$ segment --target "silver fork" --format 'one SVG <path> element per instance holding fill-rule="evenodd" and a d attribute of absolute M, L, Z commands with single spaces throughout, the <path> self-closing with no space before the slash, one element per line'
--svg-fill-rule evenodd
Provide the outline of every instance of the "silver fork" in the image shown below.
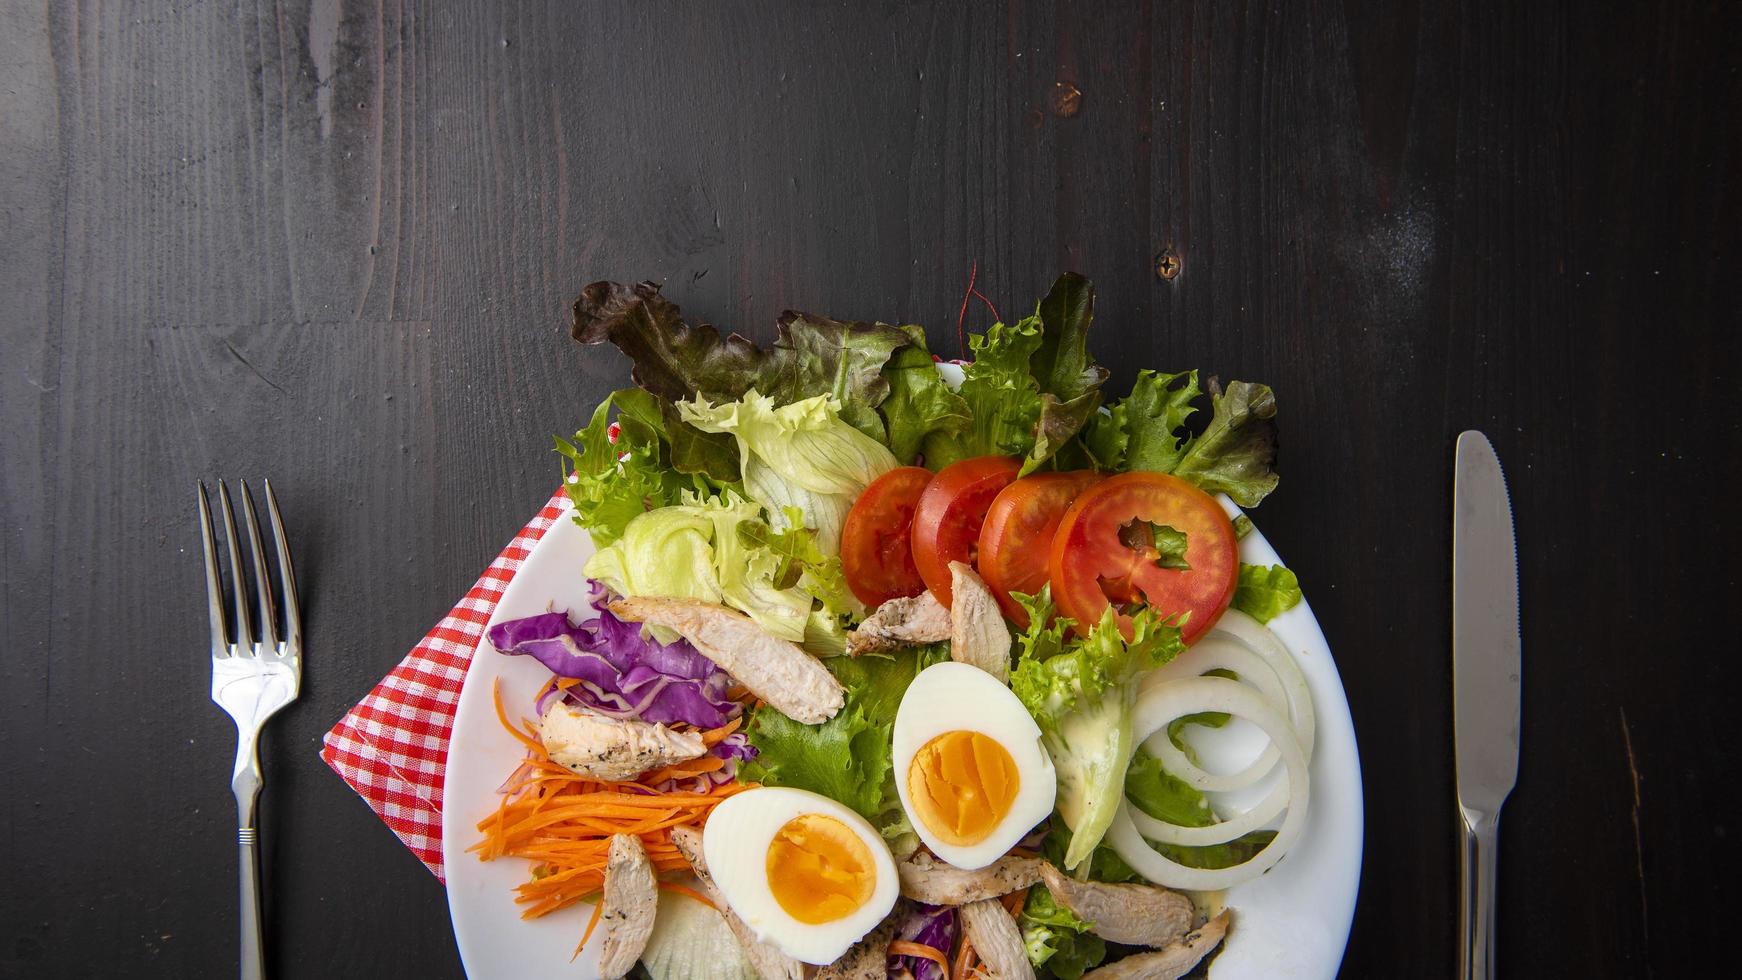
<path fill-rule="evenodd" d="M 254 629 L 246 596 L 248 576 L 243 565 L 229 491 L 220 480 L 219 495 L 233 590 L 233 620 L 227 623 L 210 504 L 203 481 L 197 483 L 212 640 L 212 698 L 234 719 L 239 735 L 231 785 L 238 806 L 241 928 L 241 980 L 260 980 L 264 977 L 255 818 L 256 801 L 263 783 L 257 750 L 261 729 L 272 715 L 299 696 L 301 666 L 301 628 L 295 577 L 276 497 L 269 480 L 264 482 L 264 493 L 277 553 L 286 636 L 278 638 L 276 610 L 252 497 L 246 483 L 239 482 L 244 520 L 250 544 L 259 622 L 258 634 Z"/>

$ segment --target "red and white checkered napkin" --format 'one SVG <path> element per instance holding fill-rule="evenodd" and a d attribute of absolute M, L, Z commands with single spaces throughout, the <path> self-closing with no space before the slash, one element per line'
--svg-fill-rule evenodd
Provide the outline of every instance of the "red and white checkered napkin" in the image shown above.
<path fill-rule="evenodd" d="M 560 490 L 505 548 L 462 599 L 384 679 L 325 736 L 321 757 L 350 785 L 431 871 L 445 882 L 441 833 L 444 772 L 452 727 L 468 665 L 496 605 L 533 546 L 558 518 L 563 497 Z"/>

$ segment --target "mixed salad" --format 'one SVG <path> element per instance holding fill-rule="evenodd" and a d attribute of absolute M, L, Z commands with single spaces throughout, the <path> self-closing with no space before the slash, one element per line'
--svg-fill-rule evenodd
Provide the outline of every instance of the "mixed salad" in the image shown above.
<path fill-rule="evenodd" d="M 1241 564 L 1242 514 L 1276 488 L 1276 400 L 1264 385 L 1143 370 L 1125 397 L 1112 399 L 1087 344 L 1095 294 L 1083 277 L 1063 275 L 1030 315 L 971 337 L 971 361 L 939 364 L 920 328 L 786 313 L 769 348 L 686 321 L 654 284 L 593 283 L 574 304 L 574 339 L 614 345 L 633 361 L 633 386 L 611 393 L 573 437 L 555 439 L 575 517 L 597 548 L 581 570 L 594 588 L 591 611 L 558 610 L 493 626 L 488 639 L 502 654 L 536 658 L 552 676 L 519 726 L 498 699 L 501 720 L 528 748 L 474 852 L 533 862 L 516 896 L 528 917 L 595 900 L 583 945 L 598 938 L 602 976 L 713 977 L 843 977 L 1179 977 L 1212 953 L 1232 924 L 1219 893 L 1274 866 L 1302 831 L 1314 718 L 1301 670 L 1264 623 L 1301 600 L 1298 580 L 1284 567 Z M 1236 772 L 1215 771 L 1196 755 L 1189 729 L 1223 727 L 1235 716 L 1265 732 L 1269 747 Z"/>

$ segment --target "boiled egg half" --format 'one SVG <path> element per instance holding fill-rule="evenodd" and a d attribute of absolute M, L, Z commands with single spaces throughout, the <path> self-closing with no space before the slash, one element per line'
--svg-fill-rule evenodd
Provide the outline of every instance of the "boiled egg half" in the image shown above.
<path fill-rule="evenodd" d="M 703 852 L 709 871 L 731 908 L 761 940 L 802 962 L 818 965 L 831 964 L 890 913 L 900 889 L 893 857 L 878 831 L 858 813 L 827 797 L 794 788 L 764 787 L 741 792 L 715 806 L 703 830 Z"/>
<path fill-rule="evenodd" d="M 894 771 L 900 800 L 919 837 L 939 859 L 968 871 L 986 866 L 1003 856 L 1054 809 L 1056 789 L 1056 769 L 1041 743 L 1041 731 L 1016 696 L 992 674 L 966 663 L 946 662 L 927 667 L 910 684 L 897 711 L 893 732 Z"/>

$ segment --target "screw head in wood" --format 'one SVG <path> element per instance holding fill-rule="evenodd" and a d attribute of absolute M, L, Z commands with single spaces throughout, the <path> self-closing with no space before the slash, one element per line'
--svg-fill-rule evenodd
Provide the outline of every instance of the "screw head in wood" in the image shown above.
<path fill-rule="evenodd" d="M 1178 257 L 1170 248 L 1158 254 L 1155 261 L 1155 269 L 1157 276 L 1163 280 L 1168 281 L 1175 279 L 1181 270 L 1182 265 Z"/>

